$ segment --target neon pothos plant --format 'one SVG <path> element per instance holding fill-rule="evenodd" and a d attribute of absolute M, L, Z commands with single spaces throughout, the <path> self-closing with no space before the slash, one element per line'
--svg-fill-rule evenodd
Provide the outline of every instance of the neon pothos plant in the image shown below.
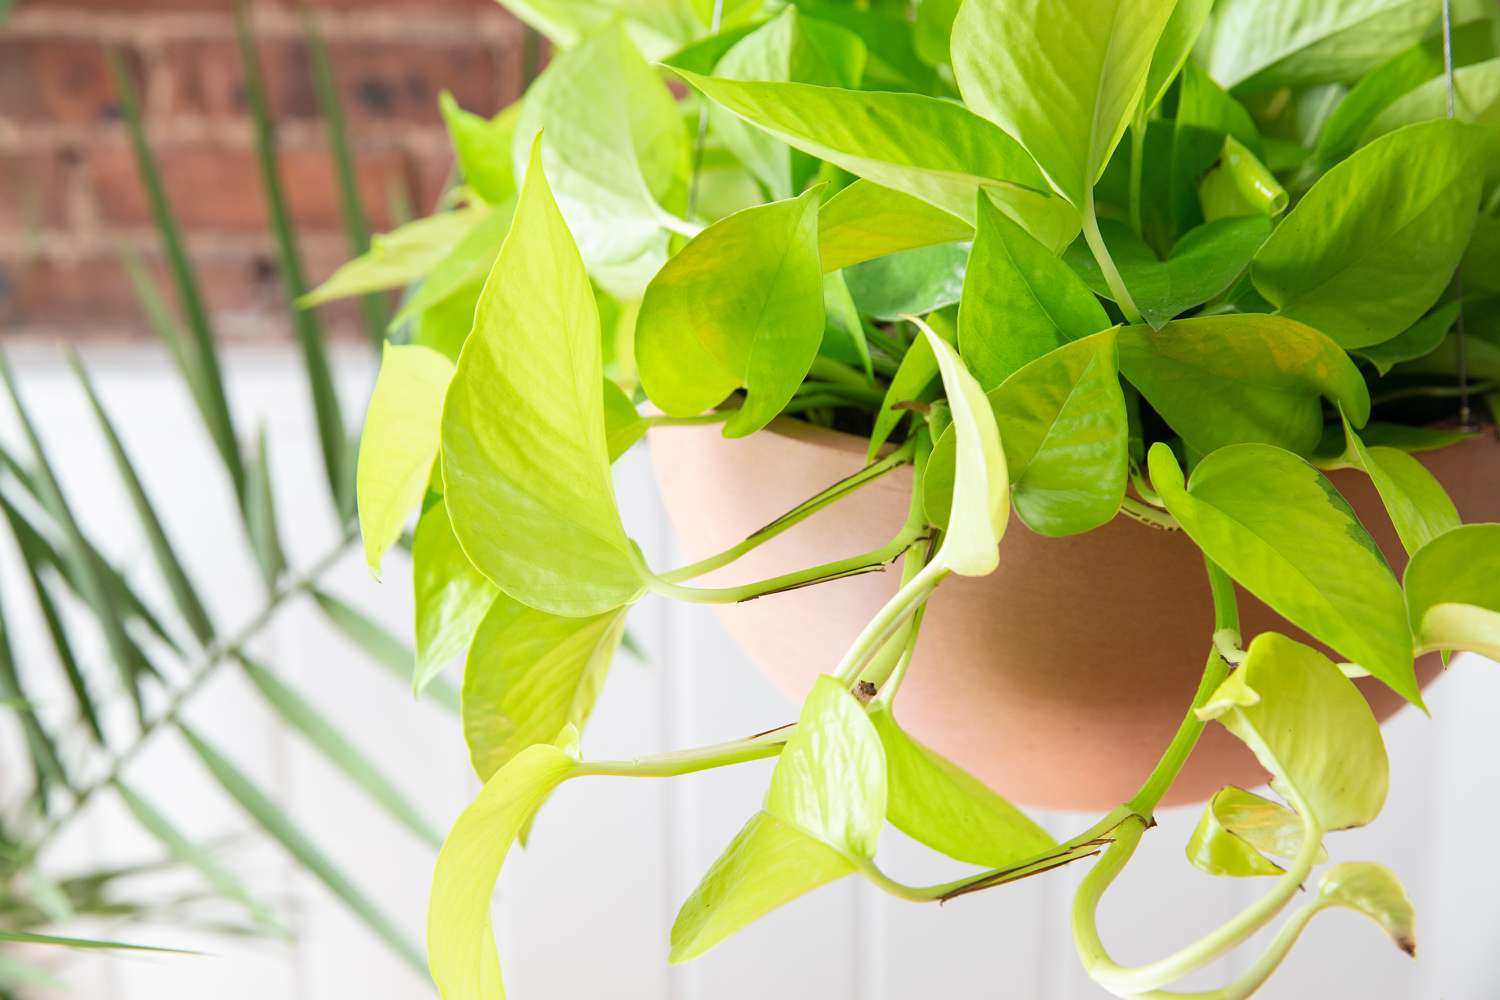
<path fill-rule="evenodd" d="M 465 182 L 445 211 L 392 233 L 338 273 L 314 300 L 421 281 L 397 318 L 408 343 L 387 345 L 358 460 L 359 515 L 372 568 L 419 507 L 414 543 L 418 689 L 465 651 L 464 731 L 484 789 L 451 830 L 436 870 L 429 921 L 429 967 L 445 998 L 499 998 L 503 989 L 489 921 L 491 892 L 509 846 L 560 782 L 582 775 L 666 777 L 778 756 L 766 799 L 685 902 L 671 933 L 671 960 L 690 960 L 781 903 L 850 874 L 918 903 L 997 886 L 1103 852 L 1077 894 L 1072 930 L 1090 975 L 1118 996 L 1157 996 L 1279 916 L 1325 856 L 1325 834 L 1373 821 L 1387 793 L 1387 758 L 1377 723 L 1349 676 L 1368 673 L 1420 706 L 1413 657 L 1438 649 L 1500 653 L 1500 525 L 1464 525 L 1438 481 L 1411 455 L 1479 432 L 1472 406 L 1500 380 L 1500 199 L 1492 182 L 1500 82 L 1494 6 L 1460 3 L 1446 22 L 1437 0 L 1219 0 L 924 0 L 920 3 L 514 3 L 510 6 L 555 42 L 556 56 L 521 102 L 489 121 L 444 102 Z M 1185 533 L 1203 552 L 1217 620 L 1200 623 L 1206 655 L 1201 687 L 1161 760 L 1139 792 L 1084 831 L 1057 841 L 1003 798 L 902 731 L 897 702 L 929 597 L 948 577 L 993 571 L 1010 514 L 1046 537 L 1086 532 L 1120 516 Z M 578 741 L 633 604 L 649 592 L 694 602 L 737 602 L 900 560 L 902 586 L 808 694 L 797 723 L 767 734 L 631 761 L 589 760 Z M 782 415 L 868 436 L 870 464 L 724 552 L 687 567 L 648 566 L 616 509 L 609 464 L 651 429 L 716 422 L 730 438 L 758 432 Z M 1186 850 L 1192 863 L 1217 874 L 1271 879 L 1261 901 L 1182 950 L 1140 967 L 1116 963 L 1095 931 L 1095 905 L 1131 855 L 1205 725 L 1222 725 L 1256 752 L 1280 801 L 1228 786 L 1212 798 Z M 694 582 L 901 465 L 915 466 L 909 519 L 887 546 L 778 577 L 707 590 Z M 1390 869 L 1362 861 L 1332 866 L 1241 978 L 1203 997 L 1245 997 L 1267 978 L 1312 916 L 1331 905 L 1362 910 L 1413 951 L 1413 909 Z M 947 885 L 906 886 L 878 867 L 875 845 L 887 820 L 935 850 L 984 869 Z M 1412 559 L 1401 582 L 1323 469 L 1367 472 Z M 1272 632 L 1241 640 L 1233 582 L 1243 586 L 1340 658 Z"/>

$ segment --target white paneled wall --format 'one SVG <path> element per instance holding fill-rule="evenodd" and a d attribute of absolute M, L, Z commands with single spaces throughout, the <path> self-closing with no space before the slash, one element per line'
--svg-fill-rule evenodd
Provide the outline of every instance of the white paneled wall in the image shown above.
<path fill-rule="evenodd" d="M 514 853 L 499 888 L 497 927 L 511 996 L 523 1000 L 600 997 L 660 1000 L 988 998 L 1083 1000 L 1104 996 L 1078 970 L 1068 929 L 1069 897 L 1083 866 L 937 907 L 899 903 L 849 879 L 780 910 L 692 965 L 668 968 L 666 937 L 678 903 L 762 798 L 770 764 L 763 762 L 671 782 L 591 778 L 566 784 L 541 813 L 530 848 Z M 1411 963 L 1362 918 L 1341 912 L 1320 916 L 1264 995 L 1282 1000 L 1355 997 L 1377 1000 L 1485 1000 L 1500 996 L 1500 874 L 1488 851 L 1500 815 L 1500 672 L 1491 663 L 1461 658 L 1431 694 L 1433 721 L 1406 711 L 1386 729 L 1394 765 L 1391 800 L 1375 827 L 1329 838 L 1334 858 L 1383 860 L 1402 874 L 1419 908 L 1421 959 Z M 135 939 L 203 950 L 205 958 L 92 957 L 72 961 L 64 972 L 89 1000 L 406 998 L 429 995 L 430 988 L 272 845 L 248 836 L 229 855 L 261 895 L 291 902 L 294 942 L 244 941 L 157 927 L 133 931 Z M 742 657 L 705 610 L 649 600 L 631 618 L 649 661 L 617 663 L 584 744 L 591 756 L 629 756 L 730 738 L 788 722 L 796 712 Z M 100 388 L 217 622 L 231 630 L 252 615 L 264 598 L 215 457 L 178 382 L 154 351 L 90 351 Z M 250 687 L 227 666 L 189 712 L 192 722 L 229 751 L 414 940 L 420 938 L 433 853 L 390 822 L 301 741 L 278 728 Z M 368 663 L 308 606 L 280 614 L 257 653 L 342 727 L 445 829 L 475 790 L 456 722 Z M 1119 957 L 1141 961 L 1176 948 L 1249 902 L 1261 886 L 1198 875 L 1181 857 L 1196 812 L 1168 811 L 1105 904 L 1102 930 Z M 289 353 L 236 353 L 229 362 L 235 408 L 245 429 L 263 421 L 269 434 L 287 550 L 304 565 L 335 539 L 302 378 Z M 17 352 L 23 387 L 88 526 L 164 608 L 143 541 L 75 385 L 52 351 Z M 251 826 L 171 733 L 161 735 L 129 774 L 186 829 L 205 839 L 247 832 Z M 9 539 L 0 544 L 0 585 L 28 678 L 49 716 L 69 712 Z M 158 850 L 112 802 L 101 800 L 50 857 L 56 870 L 141 859 Z M 673 548 L 644 453 L 621 462 L 620 491 L 628 525 L 656 565 L 670 563 Z M 352 552 L 332 576 L 331 588 L 397 630 L 409 631 L 405 564 L 393 556 L 383 584 L 373 583 Z M 904 881 L 938 881 L 954 870 L 893 833 L 882 859 Z M 13 796 L 22 758 L 15 733 L 5 726 L 0 746 L 0 798 Z M 348 401 L 362 401 L 370 364 L 353 354 L 341 366 Z M 1249 959 L 1235 955 L 1187 984 L 1207 989 L 1244 967 Z M 1087 825 L 1092 817 L 1045 813 L 1043 823 L 1063 835 Z M 7 409 L 0 434 L 16 439 Z"/>

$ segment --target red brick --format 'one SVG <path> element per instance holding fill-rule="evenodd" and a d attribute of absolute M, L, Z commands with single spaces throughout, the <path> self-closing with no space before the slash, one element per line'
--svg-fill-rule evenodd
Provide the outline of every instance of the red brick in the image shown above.
<path fill-rule="evenodd" d="M 113 120 L 119 117 L 119 97 L 109 69 L 105 47 L 96 43 L 62 39 L 35 41 L 0 36 L 0 118 L 28 122 L 45 121 L 50 123 L 85 124 Z M 128 68 L 140 85 L 140 64 L 132 53 L 123 53 Z"/>
<path fill-rule="evenodd" d="M 70 151 L 44 151 L 0 154 L 0 231 L 25 233 L 42 228 L 63 226 L 66 221 L 66 174 L 76 154 Z"/>
<path fill-rule="evenodd" d="M 483 41 L 453 46 L 362 41 L 329 41 L 329 56 L 343 109 L 353 126 L 376 121 L 438 122 L 437 97 L 443 89 L 451 90 L 462 105 L 483 111 L 494 111 L 515 94 L 503 95 L 500 61 L 507 56 Z M 218 117 L 243 115 L 247 108 L 240 55 L 233 41 L 179 41 L 167 45 L 164 70 L 170 82 L 169 106 L 173 114 L 187 113 Z M 305 45 L 295 41 L 261 41 L 261 67 L 273 113 L 280 118 L 315 118 L 320 114 Z"/>
<path fill-rule="evenodd" d="M 158 154 L 165 187 L 179 220 L 187 229 L 210 229 L 264 233 L 269 223 L 260 174 L 253 149 L 208 145 L 159 147 Z M 283 149 L 279 155 L 282 183 L 292 215 L 303 229 L 337 230 L 342 226 L 337 181 L 329 154 L 321 147 Z M 150 224 L 150 210 L 129 149 L 122 145 L 94 150 L 89 157 L 88 174 L 101 219 L 112 224 L 135 225 Z M 391 194 L 411 194 L 405 154 L 394 151 L 362 155 L 356 165 L 362 200 L 371 225 L 378 229 L 391 226 Z"/>
<path fill-rule="evenodd" d="M 56 259 L 45 254 L 23 258 L 0 256 L 0 329 L 22 335 L 32 330 L 84 339 L 103 335 L 148 338 L 156 336 L 143 313 L 133 287 L 116 253 L 103 249 L 97 254 L 75 259 Z M 268 248 L 259 251 L 194 253 L 195 272 L 218 335 L 232 338 L 247 327 L 246 318 L 256 318 L 253 329 L 273 337 L 289 337 L 291 313 L 275 259 Z M 358 336 L 359 318 L 355 303 L 338 303 L 319 311 L 326 331 L 335 336 Z M 154 250 L 143 255 L 158 288 L 168 303 L 177 302 L 164 264 Z M 321 253 L 308 263 L 322 270 L 332 268 Z"/>

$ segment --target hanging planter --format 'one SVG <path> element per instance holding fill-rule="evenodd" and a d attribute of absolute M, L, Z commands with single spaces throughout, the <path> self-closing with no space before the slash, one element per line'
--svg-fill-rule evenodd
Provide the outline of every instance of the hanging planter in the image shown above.
<path fill-rule="evenodd" d="M 1182 534 L 1120 518 L 1093 532 L 1052 540 L 1021 529 L 1006 535 L 1004 559 L 993 575 L 942 587 L 931 599 L 923 636 L 901 697 L 901 720 L 911 734 L 1018 803 L 1045 809 L 1106 809 L 1128 797 L 1151 771 L 1191 700 L 1201 672 L 1202 636 L 1182 628 L 1181 622 L 1212 620 L 1212 606 L 1198 550 Z M 713 428 L 668 428 L 651 433 L 651 454 L 665 505 L 689 560 L 708 556 L 745 537 L 806 497 L 865 467 L 863 439 L 786 419 L 747 439 L 726 440 Z M 801 698 L 826 662 L 835 661 L 898 584 L 893 570 L 714 610 L 745 652 L 789 698 Z M 745 576 L 761 578 L 871 549 L 897 532 L 904 518 L 911 477 L 906 469 L 872 484 L 840 504 L 841 518 L 808 521 L 702 581 L 707 585 Z M 1500 439 L 1488 434 L 1419 457 L 1444 486 L 1466 521 L 1500 521 Z M 1256 786 L 1268 777 L 1253 755 L 1224 729 L 1208 729 L 1164 800 L 1166 805 L 1203 801 L 1224 785 Z M 1337 470 L 1330 476 L 1399 574 L 1408 561 L 1367 477 L 1352 470 Z M 1242 627 L 1249 635 L 1274 629 L 1310 641 L 1259 601 L 1241 593 Z M 1384 685 L 1363 677 L 1355 682 L 1382 721 L 1407 704 Z M 1440 662 L 1435 653 L 1418 661 L 1418 679 L 1425 686 L 1439 674 Z"/>
<path fill-rule="evenodd" d="M 452 829 L 436 869 L 429 921 L 430 967 L 445 1000 L 500 997 L 488 906 L 505 854 L 558 784 L 578 776 L 669 777 L 776 757 L 767 797 L 682 906 L 670 935 L 672 960 L 689 961 L 790 899 L 849 875 L 915 903 L 989 889 L 1098 856 L 1073 905 L 1073 938 L 1091 978 L 1119 997 L 1158 997 L 1284 912 L 1348 829 L 1377 819 L 1390 776 L 1378 719 L 1421 698 L 1442 651 L 1500 654 L 1500 523 L 1500 478 L 1492 410 L 1500 380 L 1498 220 L 1488 96 L 1500 77 L 1491 7 L 1455 27 L 1427 0 L 1390 0 L 1373 22 L 1325 0 L 979 0 L 836 4 L 630 4 L 539 5 L 512 5 L 556 44 L 555 58 L 518 105 L 490 122 L 444 103 L 464 181 L 449 210 L 401 229 L 338 273 L 314 299 L 421 281 L 400 314 L 411 343 L 388 347 L 360 446 L 358 507 L 372 567 L 420 507 L 413 543 L 418 689 L 465 651 L 464 734 L 484 789 Z M 594 760 L 579 740 L 633 607 L 647 594 L 715 606 L 746 650 L 802 708 L 773 731 L 629 760 Z M 1099 902 L 1165 804 L 1207 800 L 1187 858 L 1215 876 L 1267 878 L 1261 899 L 1197 942 L 1140 967 L 1114 961 L 1093 923 Z M 1328 866 L 1265 953 L 1210 998 L 1247 997 L 1272 973 L 1310 919 L 1333 905 L 1361 910 L 1412 952 L 1413 909 L 1392 869 L 1360 859 Z M 694 562 L 650 565 L 617 508 L 609 465 L 649 434 L 666 503 Z M 906 885 L 875 857 L 885 823 L 974 870 L 944 885 Z M 1034 805 L 1097 809 L 1098 819 L 1080 831 L 1044 831 L 1024 810 Z"/>

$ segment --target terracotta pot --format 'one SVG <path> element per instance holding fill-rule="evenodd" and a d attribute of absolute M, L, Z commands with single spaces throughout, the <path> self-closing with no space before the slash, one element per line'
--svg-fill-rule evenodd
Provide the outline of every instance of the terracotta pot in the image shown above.
<path fill-rule="evenodd" d="M 1121 518 L 1084 535 L 1058 539 L 1039 537 L 1013 517 L 1002 544 L 1000 568 L 986 579 L 951 578 L 933 596 L 913 662 L 897 703 L 896 713 L 907 730 L 1014 801 L 1041 808 L 1106 810 L 1131 795 L 1165 748 L 1194 694 L 1212 629 L 1212 609 L 1199 552 L 1186 537 Z M 654 429 L 649 444 L 663 496 L 689 561 L 721 550 L 864 464 L 864 440 L 781 418 L 763 432 L 736 441 L 723 438 L 716 426 Z M 728 631 L 778 688 L 799 702 L 818 674 L 830 670 L 875 611 L 896 589 L 899 574 L 894 569 L 715 609 Z M 700 582 L 723 586 L 758 579 L 867 551 L 888 541 L 904 521 L 911 480 L 909 466 L 890 474 Z M 1466 521 L 1500 521 L 1500 442 L 1489 434 L 1420 457 L 1447 487 Z M 1252 755 L 1220 726 L 1209 726 L 1166 803 L 1201 801 L 1226 782 L 1252 786 L 1266 779 Z M 1374 490 L 1362 474 L 1338 471 L 1332 477 L 1399 572 L 1407 561 Z M 1241 593 L 1242 625 L 1247 638 L 1269 628 L 1304 637 L 1258 601 Z M 1404 704 L 1389 688 L 1366 678 L 1359 684 L 1382 721 Z M 1424 685 L 1440 668 L 1431 656 L 1417 666 Z"/>

